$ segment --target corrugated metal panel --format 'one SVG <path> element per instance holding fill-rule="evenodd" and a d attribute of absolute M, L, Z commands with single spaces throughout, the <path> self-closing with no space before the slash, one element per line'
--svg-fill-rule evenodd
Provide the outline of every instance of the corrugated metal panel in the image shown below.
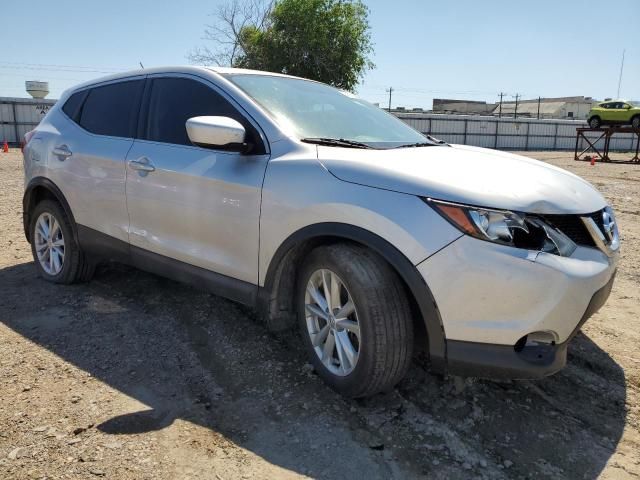
<path fill-rule="evenodd" d="M 464 135 L 448 134 L 437 134 L 436 137 L 448 143 L 455 144 L 463 144 L 464 142 Z"/>
<path fill-rule="evenodd" d="M 529 136 L 528 150 L 550 150 L 554 149 L 554 136 Z"/>
<path fill-rule="evenodd" d="M 487 148 L 494 148 L 495 137 L 494 135 L 490 136 L 486 135 L 476 135 L 470 134 L 472 135 L 467 135 L 467 145 L 470 145 Z"/>
<path fill-rule="evenodd" d="M 555 124 L 532 122 L 530 124 L 530 128 L 529 135 L 533 136 L 540 135 L 555 135 L 555 128 L 556 128 Z"/>
<path fill-rule="evenodd" d="M 39 123 L 44 116 L 48 111 L 52 105 L 46 104 L 34 104 L 32 105 L 16 105 L 16 114 L 18 123 Z"/>
<path fill-rule="evenodd" d="M 0 127 L 0 141 L 15 142 L 15 127 L 11 124 L 1 124 Z"/>
<path fill-rule="evenodd" d="M 438 135 L 458 133 L 463 134 L 464 132 L 464 123 L 463 121 L 443 119 L 437 118 L 432 119 L 431 131 L 434 135 Z"/>
<path fill-rule="evenodd" d="M 13 108 L 11 104 L 0 103 L 0 122 L 3 123 L 12 123 L 14 122 L 13 113 Z"/>
<path fill-rule="evenodd" d="M 13 144 L 18 144 L 22 139 L 25 133 L 35 128 L 56 101 L 51 99 L 42 99 L 20 98 L 6 97 L 8 98 L 0 98 L 0 142 L 6 141 Z"/>
<path fill-rule="evenodd" d="M 472 135 L 475 134 L 488 135 L 486 134 L 494 135 L 496 131 L 496 127 L 497 123 L 485 120 L 469 121 L 468 119 L 467 124 L 467 133 Z"/>

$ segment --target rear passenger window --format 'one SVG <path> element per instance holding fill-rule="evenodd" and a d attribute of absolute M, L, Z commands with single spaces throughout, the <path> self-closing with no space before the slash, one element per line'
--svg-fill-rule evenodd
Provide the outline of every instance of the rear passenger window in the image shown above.
<path fill-rule="evenodd" d="M 153 80 L 149 103 L 145 138 L 153 141 L 185 145 L 192 145 L 188 137 L 185 125 L 189 118 L 199 116 L 224 116 L 233 118 L 242 124 L 247 132 L 247 141 L 255 145 L 254 153 L 264 153 L 264 147 L 254 127 L 222 96 L 201 82 L 184 78 L 161 78 Z"/>
<path fill-rule="evenodd" d="M 133 137 L 137 118 L 139 99 L 144 84 L 142 79 L 117 83 L 91 89 L 82 108 L 79 124 L 87 130 L 96 134 L 121 137 Z"/>
<path fill-rule="evenodd" d="M 86 95 L 87 91 L 80 91 L 82 92 L 77 92 L 71 95 L 65 103 L 62 109 L 66 115 L 70 117 L 73 120 L 77 122 L 77 118 L 79 114 L 82 103 Z"/>

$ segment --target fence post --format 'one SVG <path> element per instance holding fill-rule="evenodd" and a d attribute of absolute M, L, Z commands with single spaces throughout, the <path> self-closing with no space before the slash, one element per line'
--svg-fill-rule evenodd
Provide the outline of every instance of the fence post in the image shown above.
<path fill-rule="evenodd" d="M 467 133 L 468 123 L 468 119 L 465 118 L 464 121 L 464 127 L 463 144 L 466 145 L 467 145 Z"/>
<path fill-rule="evenodd" d="M 528 151 L 529 141 L 529 134 L 531 123 L 532 122 L 527 122 L 527 128 L 525 142 L 525 151 Z"/>
<path fill-rule="evenodd" d="M 555 126 L 554 139 L 553 146 L 553 150 L 555 151 L 557 147 L 558 129 L 558 124 L 556 121 Z"/>
<path fill-rule="evenodd" d="M 494 149 L 497 149 L 498 141 L 498 135 L 499 125 L 500 123 L 498 119 L 495 119 L 495 132 L 494 145 Z"/>
<path fill-rule="evenodd" d="M 16 103 L 12 101 L 13 120 L 14 124 L 15 140 L 18 144 L 20 142 L 19 135 L 18 124 L 16 107 Z"/>

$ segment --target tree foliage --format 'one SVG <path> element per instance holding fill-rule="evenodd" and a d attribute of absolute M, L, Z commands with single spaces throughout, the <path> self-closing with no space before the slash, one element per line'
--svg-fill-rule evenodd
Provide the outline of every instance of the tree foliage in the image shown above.
<path fill-rule="evenodd" d="M 207 26 L 206 38 L 214 42 L 214 49 L 200 49 L 190 55 L 191 60 L 197 63 L 222 65 L 263 70 L 289 74 L 317 80 L 348 90 L 353 90 L 366 71 L 374 66 L 369 57 L 373 51 L 368 20 L 368 8 L 359 0 L 279 0 L 265 4 L 254 0 L 234 0 L 219 9 L 216 15 L 217 23 Z"/>

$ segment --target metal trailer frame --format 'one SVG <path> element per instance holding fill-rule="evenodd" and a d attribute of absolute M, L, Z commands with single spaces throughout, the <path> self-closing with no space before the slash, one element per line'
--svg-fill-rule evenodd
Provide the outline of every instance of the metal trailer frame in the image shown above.
<path fill-rule="evenodd" d="M 595 158 L 602 162 L 627 163 L 640 163 L 640 129 L 636 129 L 631 127 L 626 127 L 610 126 L 612 127 L 588 128 L 577 128 L 575 149 L 574 154 L 574 160 L 591 161 Z M 632 148 L 635 140 L 635 154 L 630 160 L 618 160 L 612 161 L 609 155 L 609 151 L 612 135 L 617 134 L 633 134 L 632 141 Z M 600 133 L 599 137 L 593 141 L 584 134 L 588 132 L 593 132 Z M 581 139 L 587 142 L 588 146 L 579 152 L 579 147 Z M 604 144 L 601 152 L 595 145 L 604 138 Z M 598 156 L 594 157 L 584 154 L 593 152 Z"/>

